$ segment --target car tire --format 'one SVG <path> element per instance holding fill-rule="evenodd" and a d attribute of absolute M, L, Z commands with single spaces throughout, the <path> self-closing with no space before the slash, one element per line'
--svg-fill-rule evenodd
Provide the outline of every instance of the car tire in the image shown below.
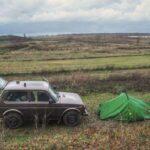
<path fill-rule="evenodd" d="M 4 116 L 4 120 L 5 126 L 11 129 L 15 129 L 18 128 L 23 125 L 23 120 L 21 115 L 17 113 L 11 112 L 13 113 L 9 113 Z"/>
<path fill-rule="evenodd" d="M 76 126 L 80 123 L 81 119 L 81 115 L 80 112 L 79 112 L 75 110 L 72 110 L 68 111 L 64 114 L 63 119 L 63 123 L 68 126 L 72 127 Z"/>

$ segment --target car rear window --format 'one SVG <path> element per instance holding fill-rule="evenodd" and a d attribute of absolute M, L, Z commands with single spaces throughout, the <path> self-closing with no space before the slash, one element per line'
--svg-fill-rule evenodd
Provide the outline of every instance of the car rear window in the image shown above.
<path fill-rule="evenodd" d="M 28 99 L 28 92 L 24 91 L 9 91 L 5 93 L 4 93 L 3 97 L 4 101 L 17 102 L 24 102 L 28 101 L 29 97 Z"/>

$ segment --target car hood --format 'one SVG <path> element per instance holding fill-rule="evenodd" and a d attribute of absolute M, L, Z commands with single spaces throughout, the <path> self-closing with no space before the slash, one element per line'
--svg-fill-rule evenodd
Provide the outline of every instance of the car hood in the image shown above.
<path fill-rule="evenodd" d="M 78 94 L 74 93 L 60 92 L 59 93 L 59 97 L 60 95 L 59 99 L 59 103 L 70 104 L 78 104 L 83 105 L 83 102 L 81 98 Z"/>

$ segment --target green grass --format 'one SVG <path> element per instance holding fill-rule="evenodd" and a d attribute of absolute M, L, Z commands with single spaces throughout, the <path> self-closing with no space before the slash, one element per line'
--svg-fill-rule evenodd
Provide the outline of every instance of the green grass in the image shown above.
<path fill-rule="evenodd" d="M 109 149 L 113 147 L 115 149 L 119 147 L 122 149 L 133 148 L 137 149 L 140 148 L 148 149 L 149 131 L 149 121 L 128 124 L 119 122 L 111 121 L 100 121 L 97 116 L 96 113 L 99 103 L 115 97 L 116 95 L 108 93 L 103 93 L 99 94 L 94 92 L 93 94 L 87 95 L 83 97 L 84 102 L 87 106 L 90 115 L 82 121 L 81 125 L 74 128 L 70 128 L 63 125 L 57 125 L 54 123 L 47 125 L 46 128 L 41 128 L 35 129 L 34 124 L 27 125 L 19 129 L 15 130 L 4 129 L 2 141 L 6 141 L 3 143 L 6 149 L 14 148 L 17 149 L 21 149 L 25 148 L 32 149 L 48 149 L 53 148 L 60 149 L 65 148 L 63 149 L 76 148 L 81 149 L 88 148 L 92 149 L 96 147 L 99 148 Z M 148 101 L 150 96 L 150 94 L 148 93 L 131 92 L 130 94 L 138 98 Z"/>
<path fill-rule="evenodd" d="M 4 61 L 7 59 L 10 61 L 24 61 L 31 60 L 29 61 L 35 60 L 33 61 L 38 60 L 42 61 L 46 60 L 69 59 L 77 59 L 100 57 L 106 57 L 121 56 L 144 55 L 149 54 L 148 49 L 147 51 L 143 50 L 141 52 L 134 50 L 136 51 L 123 51 L 125 50 L 116 51 L 118 50 L 114 48 L 114 49 L 105 48 L 101 47 L 101 48 L 94 50 L 95 49 L 81 50 L 64 50 L 46 51 L 42 51 L 26 49 L 24 50 L 12 50 L 14 51 L 6 50 L 0 50 L 0 61 Z M 18 56 L 20 57 L 15 57 Z M 42 56 L 41 54 L 42 52 Z"/>
<path fill-rule="evenodd" d="M 87 70 L 92 71 L 93 69 L 98 70 L 124 69 L 132 69 L 140 67 L 142 68 L 147 67 L 149 68 L 150 64 L 150 57 L 149 55 L 147 56 L 142 56 L 122 57 L 117 57 L 105 58 L 85 59 L 66 60 L 62 60 L 42 61 L 32 61 L 18 62 L 12 61 L 14 62 L 6 61 L 0 62 L 0 74 L 8 74 L 27 73 L 33 73 L 56 72 L 74 71 Z"/>

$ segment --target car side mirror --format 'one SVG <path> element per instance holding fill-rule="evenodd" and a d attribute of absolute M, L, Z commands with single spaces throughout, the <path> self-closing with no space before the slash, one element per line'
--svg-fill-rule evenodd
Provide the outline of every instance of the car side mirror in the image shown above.
<path fill-rule="evenodd" d="M 52 104 L 53 102 L 50 98 L 49 100 L 49 104 Z"/>

